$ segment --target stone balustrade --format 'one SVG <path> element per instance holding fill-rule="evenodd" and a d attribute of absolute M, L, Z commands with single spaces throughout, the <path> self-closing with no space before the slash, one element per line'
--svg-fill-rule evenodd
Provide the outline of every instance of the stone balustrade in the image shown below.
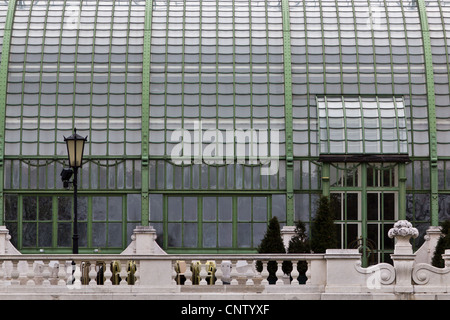
<path fill-rule="evenodd" d="M 319 285 L 321 275 L 314 273 L 312 266 L 325 262 L 323 254 L 306 254 L 286 255 L 282 254 L 218 255 L 105 255 L 98 254 L 85 255 L 0 255 L 0 288 L 11 286 L 64 286 L 80 288 L 84 286 L 109 286 L 114 285 L 127 286 L 131 285 L 142 286 L 174 286 L 211 285 L 218 286 L 231 285 L 262 286 L 269 285 L 269 272 L 267 267 L 270 262 L 277 264 L 276 279 L 275 286 L 290 285 L 300 285 L 298 279 L 300 275 L 297 266 L 300 261 L 304 262 L 308 267 L 304 275 L 307 285 Z M 282 270 L 283 262 L 290 262 L 292 271 L 287 275 Z M 261 262 L 262 270 L 257 271 L 257 261 Z M 183 276 L 184 282 L 180 281 Z"/>
<path fill-rule="evenodd" d="M 361 266 L 361 255 L 357 249 L 329 249 L 323 254 L 183 254 L 179 255 L 167 254 L 156 245 L 153 228 L 139 228 L 134 234 L 132 244 L 120 255 L 91 254 L 63 255 L 31 255 L 21 254 L 8 248 L 7 237 L 1 248 L 5 249 L 0 254 L 0 299 L 46 298 L 51 299 L 194 299 L 381 299 L 450 299 L 450 250 L 446 250 L 444 256 L 445 268 L 435 268 L 427 262 L 420 262 L 413 251 L 409 239 L 418 235 L 417 230 L 405 221 L 399 221 L 388 234 L 395 239 L 395 248 L 392 256 L 394 264 L 382 263 L 365 268 Z"/>

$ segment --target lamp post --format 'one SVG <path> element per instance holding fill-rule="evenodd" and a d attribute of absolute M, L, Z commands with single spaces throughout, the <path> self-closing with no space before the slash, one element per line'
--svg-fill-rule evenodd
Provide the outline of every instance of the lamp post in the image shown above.
<path fill-rule="evenodd" d="M 74 198 L 74 215 L 73 242 L 73 254 L 78 254 L 78 232 L 77 209 L 77 178 L 78 170 L 82 165 L 82 161 L 85 142 L 87 141 L 87 137 L 82 137 L 76 133 L 76 128 L 74 128 L 74 134 L 68 137 L 64 137 L 67 148 L 69 162 L 69 166 L 73 169 L 73 176 Z"/>

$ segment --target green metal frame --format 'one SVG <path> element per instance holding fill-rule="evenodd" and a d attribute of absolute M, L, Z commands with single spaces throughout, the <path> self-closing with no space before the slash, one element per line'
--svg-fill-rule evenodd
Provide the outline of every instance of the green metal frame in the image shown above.
<path fill-rule="evenodd" d="M 430 201 L 431 223 L 432 226 L 438 226 L 439 222 L 438 183 L 438 167 L 437 144 L 436 108 L 435 103 L 435 98 L 434 77 L 432 56 L 430 35 L 425 0 L 417 0 L 421 27 L 424 53 L 426 78 L 428 110 L 429 147 L 430 169 L 430 177 L 431 197 Z"/>
<path fill-rule="evenodd" d="M 284 83 L 285 105 L 285 119 L 286 141 L 286 190 L 287 196 L 286 195 L 287 225 L 294 225 L 294 172 L 293 168 L 294 164 L 293 145 L 293 128 L 292 83 L 291 45 L 290 17 L 289 2 L 288 0 L 282 0 L 281 4 L 282 6 L 283 28 L 283 47 L 284 69 Z"/>
<path fill-rule="evenodd" d="M 4 161 L 5 151 L 4 153 L 5 145 L 5 126 L 6 104 L 6 99 L 9 58 L 12 29 L 16 4 L 16 0 L 9 0 L 7 17 L 6 17 L 2 48 L 2 52 L 0 64 L 0 225 L 4 225 L 4 200 L 3 196 L 4 188 Z"/>
<path fill-rule="evenodd" d="M 153 0 L 146 0 L 145 13 L 144 36 L 143 61 L 142 90 L 142 109 L 141 113 L 142 117 L 141 128 L 142 136 L 141 147 L 142 145 L 141 166 L 141 171 L 142 175 L 141 184 L 141 191 L 142 201 L 141 208 L 142 226 L 149 226 L 149 200 L 148 196 L 149 186 L 149 123 L 150 91 L 150 60 L 151 38 L 152 11 L 153 5 Z"/>
<path fill-rule="evenodd" d="M 312 154 L 314 129 L 308 121 L 308 129 L 302 129 L 307 137 L 308 152 L 297 154 L 293 146 L 304 141 L 296 142 L 294 133 L 295 129 L 294 122 L 296 116 L 294 106 L 297 102 L 293 98 L 296 72 L 294 58 L 297 54 L 291 45 L 296 45 L 291 39 L 296 31 L 294 27 L 295 19 L 290 16 L 293 12 L 290 7 L 297 5 L 303 8 L 303 14 L 306 15 L 313 10 L 306 1 L 296 3 L 285 0 L 280 1 L 276 10 L 280 9 L 282 17 L 282 32 L 283 42 L 281 55 L 283 59 L 282 71 L 274 71 L 284 75 L 284 91 L 279 93 L 284 95 L 284 122 L 286 133 L 286 154 L 281 159 L 283 172 L 273 178 L 275 182 L 272 188 L 270 179 L 268 188 L 261 187 L 262 183 L 262 177 L 257 183 L 253 180 L 254 172 L 251 173 L 251 186 L 239 188 L 235 168 L 229 170 L 221 167 L 208 167 L 203 173 L 201 167 L 185 166 L 177 167 L 170 163 L 168 154 L 161 156 L 150 154 L 150 148 L 152 133 L 149 123 L 150 115 L 151 95 L 150 88 L 151 64 L 152 18 L 155 8 L 155 2 L 151 0 L 145 0 L 145 8 L 142 77 L 141 141 L 141 155 L 129 155 L 125 154 L 117 157 L 105 156 L 91 156 L 87 157 L 81 181 L 85 183 L 84 195 L 92 194 L 101 195 L 107 193 L 124 195 L 133 193 L 141 195 L 141 225 L 148 225 L 151 214 L 149 207 L 149 195 L 158 193 L 163 194 L 165 198 L 176 194 L 204 196 L 209 195 L 226 194 L 230 196 L 271 195 L 286 194 L 286 225 L 293 225 L 295 216 L 294 197 L 299 194 L 307 195 L 311 198 L 321 192 L 326 195 L 330 195 L 330 164 L 326 163 L 321 164 L 322 175 L 317 187 L 313 187 L 313 177 L 307 175 L 298 177 L 296 171 L 297 167 L 304 169 L 298 171 L 303 173 L 311 171 L 316 157 Z M 12 34 L 12 28 L 17 0 L 9 0 L 0 67 L 0 224 L 4 224 L 3 199 L 3 194 L 17 194 L 21 196 L 35 194 L 48 195 L 54 193 L 57 188 L 56 180 L 58 176 L 57 166 L 65 162 L 65 157 L 55 155 L 49 156 L 42 155 L 28 156 L 21 153 L 17 155 L 5 155 L 6 97 L 8 82 L 8 73 Z M 412 164 L 398 164 L 398 193 L 399 199 L 405 199 L 407 195 L 407 171 L 410 165 L 418 169 L 420 177 L 411 177 L 419 180 L 423 176 L 430 176 L 430 185 L 421 184 L 420 188 L 412 188 L 411 193 L 415 195 L 426 195 L 431 194 L 431 225 L 438 225 L 438 177 L 437 130 L 434 80 L 430 33 L 426 9 L 425 0 L 418 0 L 417 5 L 421 26 L 421 31 L 425 61 L 427 110 L 428 114 L 428 128 L 421 130 L 429 135 L 429 155 L 417 156 L 414 152 L 414 146 L 420 145 L 425 146 L 425 141 L 412 141 Z M 314 61 L 306 59 L 305 81 L 307 102 L 307 111 L 308 119 L 314 106 L 309 99 L 314 92 L 317 78 L 324 77 L 323 94 L 330 93 L 335 84 L 331 80 L 330 85 L 326 87 L 326 80 L 330 80 L 339 75 L 341 91 L 345 92 L 345 85 L 354 85 L 344 80 L 345 75 L 344 58 L 353 54 L 344 51 L 344 37 L 340 31 L 344 29 L 337 11 L 337 31 L 339 52 L 333 51 L 332 55 L 339 56 L 340 71 L 335 75 L 322 71 L 314 71 Z M 223 4 L 218 0 L 215 2 L 216 10 L 215 34 L 217 39 L 227 40 L 229 48 L 228 65 L 232 79 L 232 88 L 229 93 L 232 98 L 233 118 L 232 120 L 235 128 L 239 115 L 237 109 L 242 106 L 239 100 L 239 75 L 242 65 L 238 59 L 240 54 L 237 33 L 239 28 L 239 22 L 232 17 L 229 23 L 233 27 L 228 40 L 220 34 L 219 21 L 219 6 Z M 374 30 L 370 30 L 372 44 L 367 45 L 374 51 L 370 54 L 360 53 L 358 47 L 364 48 L 368 43 L 359 42 L 361 38 L 356 36 L 356 61 L 357 95 L 372 95 L 370 92 L 366 93 L 364 88 L 372 86 L 364 78 L 369 74 L 364 74 L 364 70 L 368 67 L 374 67 L 380 61 L 375 61 L 375 38 L 391 44 L 395 41 L 394 36 L 389 33 L 390 29 L 389 23 L 387 27 L 388 35 L 382 40 Z M 199 95 L 208 94 L 201 86 L 202 81 L 208 82 L 208 75 L 216 76 L 215 85 L 216 113 L 220 108 L 219 96 L 221 85 L 219 74 L 223 74 L 222 66 L 219 60 L 219 41 L 216 41 L 215 64 L 202 61 L 202 58 L 213 57 L 206 52 L 201 52 L 208 47 L 200 42 L 198 55 L 199 61 Z M 315 56 L 324 59 L 316 65 L 318 70 L 328 66 L 325 60 L 327 56 L 326 50 L 328 47 L 326 41 L 328 36 L 326 28 L 316 29 L 308 29 L 306 16 L 303 22 L 305 35 L 311 31 L 317 31 L 314 36 L 305 36 L 305 57 L 311 57 L 314 53 L 311 48 L 318 45 L 322 49 L 322 53 Z M 119 176 L 118 172 L 109 174 L 111 167 L 123 166 L 135 172 L 141 164 L 140 183 L 133 178 L 132 186 L 120 188 L 117 183 Z M 406 42 L 407 71 L 403 71 L 409 81 L 409 99 L 413 99 L 414 69 L 423 65 L 419 62 L 414 61 L 414 51 L 409 49 L 415 44 Z M 181 85 L 183 89 L 189 85 L 188 69 L 186 65 L 190 62 L 183 60 L 188 58 L 188 44 L 185 38 L 185 31 L 188 26 L 185 14 L 182 22 L 183 30 L 181 50 L 182 54 L 181 70 L 182 76 Z M 376 80 L 392 79 L 391 83 L 385 84 L 384 88 L 390 87 L 394 90 L 396 73 L 392 69 L 395 63 L 392 57 L 396 54 L 391 46 L 389 50 L 390 59 L 385 61 L 385 65 L 391 67 L 391 72 L 384 75 L 380 72 L 371 76 Z M 267 62 L 259 65 L 268 68 L 272 66 L 269 57 L 269 10 L 273 9 L 274 2 L 270 3 L 266 2 L 262 11 L 266 11 L 265 23 L 266 37 Z M 224 187 L 213 187 L 209 178 L 217 178 L 223 169 L 226 175 L 233 174 L 232 182 L 233 186 L 229 188 L 227 179 Z M 163 83 L 164 89 L 168 89 L 170 76 L 169 63 L 170 54 L 167 50 L 164 52 L 165 62 L 157 66 L 166 68 L 162 74 L 164 78 Z M 327 17 L 325 8 L 330 3 L 320 2 L 314 10 L 320 10 L 320 14 L 314 15 L 315 23 L 327 24 Z M 64 73 L 61 49 L 60 44 L 56 69 L 57 76 L 56 85 L 64 82 L 63 76 L 58 75 Z M 109 71 L 107 83 L 108 99 L 113 100 L 113 93 L 109 94 L 112 88 L 113 76 L 111 72 L 113 63 L 111 59 L 104 66 Z M 258 94 L 253 88 L 254 82 L 252 76 L 257 72 L 250 68 L 250 80 L 244 85 L 250 85 L 250 104 L 254 103 Z M 9 168 L 20 176 L 29 174 L 15 186 L 13 179 L 4 180 L 4 173 L 9 172 Z M 177 182 L 175 175 L 169 183 L 166 178 L 169 172 L 182 172 L 181 190 L 171 186 Z M 198 188 L 193 187 L 193 177 L 198 173 L 199 178 L 203 174 L 208 176 L 208 186 L 203 188 L 201 182 Z M 32 168 L 39 168 L 37 175 L 38 180 L 42 179 L 41 170 L 45 176 L 45 182 L 43 187 L 33 185 Z M 352 0 L 350 5 L 352 9 L 354 20 L 346 23 L 354 26 L 354 33 L 358 36 L 358 30 L 356 18 L 358 11 Z M 405 201 L 399 201 L 399 219 L 406 218 L 406 205 Z M 405 35 L 407 30 L 407 17 L 404 8 L 405 4 L 400 3 Z M 39 86 L 42 87 L 44 62 L 40 64 Z M 411 120 L 411 132 L 416 133 L 422 129 Z M 166 114 L 170 107 L 167 102 L 168 94 L 164 94 L 164 110 Z M 208 22 L 200 17 L 199 24 L 201 33 Z M 189 92 L 182 90 L 182 105 L 187 101 Z M 267 70 L 267 93 L 261 93 L 269 95 L 270 81 L 270 72 Z M 232 12 L 238 11 L 238 3 L 229 2 Z M 259 64 L 255 57 L 250 54 L 250 65 Z M 252 19 L 249 19 L 250 39 L 253 39 Z M 154 170 L 153 164 L 157 165 L 163 163 L 163 171 Z M 105 183 L 101 178 L 100 170 L 107 172 Z M 58 190 L 58 195 L 69 195 L 70 191 Z M 250 41 L 250 52 L 257 48 L 258 44 L 254 44 Z M 170 32 L 168 19 L 165 30 L 167 32 L 166 41 Z M 165 125 L 169 124 L 170 116 L 165 116 L 163 120 Z M 411 112 L 411 118 L 424 119 L 424 116 L 417 116 Z M 184 117 L 184 106 L 182 112 L 183 124 L 190 120 Z M 260 8 L 250 6 L 249 0 L 249 13 Z M 374 95 L 382 90 L 375 85 Z M 188 3 L 183 2 L 183 9 L 186 13 Z M 384 2 L 383 10 L 388 11 L 388 4 Z M 111 50 L 113 37 L 111 33 L 109 47 Z M 20 83 L 24 88 L 26 82 L 23 77 Z M 189 183 L 185 186 L 184 182 L 186 177 L 190 179 Z M 411 111 L 414 110 L 415 102 L 411 101 Z M 114 128 L 108 128 L 104 130 L 111 133 Z M 164 134 L 168 133 L 170 129 L 164 127 Z M 444 170 L 448 167 L 448 163 L 443 162 Z M 24 109 L 23 102 L 16 107 Z M 242 167 L 243 176 L 248 167 Z M 169 18 L 169 7 L 167 7 L 166 17 Z M 198 119 L 202 119 L 202 113 L 200 109 Z M 45 114 L 39 114 L 37 118 L 44 118 Z M 258 118 L 251 115 L 250 122 Z M 204 8 L 200 3 L 200 14 Z M 54 180 L 50 182 L 49 177 L 53 175 Z M 56 96 L 65 94 L 57 91 Z M 209 66 L 212 70 L 215 65 L 215 70 L 207 71 Z M 321 34 L 322 43 L 314 40 L 320 39 Z M 126 75 L 130 71 L 127 64 Z M 164 48 L 168 49 L 170 45 L 166 44 Z M 100 187 L 103 182 L 106 188 Z M 76 120 L 71 116 L 72 123 Z M 98 6 L 102 1 L 96 1 Z M 129 26 L 134 21 L 128 21 Z M 448 189 L 442 192 L 448 194 Z M 424 224 L 429 221 L 419 221 Z M 444 162 L 447 158 L 440 158 Z M 202 73 L 203 66 L 206 72 Z M 25 48 L 29 47 L 27 41 Z M 59 39 L 61 44 L 62 34 Z M 214 26 L 208 26 L 213 30 Z M 63 118 L 65 115 L 57 115 Z M 217 122 L 220 116 L 216 116 Z M 244 184 L 244 180 L 238 182 Z M 25 73 L 25 69 L 21 73 Z"/>

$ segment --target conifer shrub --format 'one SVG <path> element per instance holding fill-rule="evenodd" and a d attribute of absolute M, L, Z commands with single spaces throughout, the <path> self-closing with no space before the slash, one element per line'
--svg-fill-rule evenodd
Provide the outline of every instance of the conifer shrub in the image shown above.
<path fill-rule="evenodd" d="M 296 221 L 296 227 L 294 231 L 294 235 L 289 242 L 288 249 L 288 253 L 310 253 L 310 246 L 309 241 L 307 236 L 306 227 L 304 223 L 300 221 Z M 299 277 L 297 279 L 301 285 L 306 282 L 307 261 L 298 261 L 297 265 L 297 269 L 299 273 Z M 293 267 L 291 261 L 283 262 L 283 268 L 284 272 L 288 274 L 292 272 Z"/>
<path fill-rule="evenodd" d="M 286 253 L 281 235 L 280 226 L 278 219 L 275 215 L 269 222 L 267 230 L 258 248 L 258 253 Z M 269 274 L 268 280 L 270 284 L 274 284 L 277 279 L 275 275 L 277 268 L 277 261 L 269 261 L 267 267 Z M 261 272 L 263 268 L 262 261 L 257 261 L 256 266 L 258 272 Z"/>
<path fill-rule="evenodd" d="M 330 203 L 328 196 L 321 196 L 318 200 L 317 212 L 315 218 L 312 223 L 311 229 L 310 238 L 311 251 L 315 253 L 325 253 L 326 249 L 334 249 L 338 247 L 336 228 L 334 222 L 333 211 L 332 209 L 335 203 Z"/>
<path fill-rule="evenodd" d="M 450 238 L 449 234 L 450 230 L 450 220 L 446 221 L 441 224 L 441 231 L 442 233 L 437 243 L 434 254 L 432 260 L 432 265 L 439 268 L 443 268 L 445 267 L 445 263 L 443 259 L 442 258 L 442 254 L 444 254 L 446 249 L 450 249 Z"/>

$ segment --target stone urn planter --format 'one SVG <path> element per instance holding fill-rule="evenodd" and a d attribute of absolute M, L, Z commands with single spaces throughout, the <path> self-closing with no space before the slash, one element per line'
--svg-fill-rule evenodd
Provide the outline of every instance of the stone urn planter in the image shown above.
<path fill-rule="evenodd" d="M 409 221 L 404 220 L 400 220 L 395 223 L 393 228 L 390 229 L 388 233 L 389 238 L 395 238 L 395 245 L 394 252 L 391 256 L 393 260 L 396 273 L 396 280 L 395 291 L 401 293 L 410 293 L 413 291 L 412 280 L 412 272 L 415 256 L 413 253 L 412 246 L 409 239 L 418 237 L 419 233 L 417 229 L 413 227 Z"/>

